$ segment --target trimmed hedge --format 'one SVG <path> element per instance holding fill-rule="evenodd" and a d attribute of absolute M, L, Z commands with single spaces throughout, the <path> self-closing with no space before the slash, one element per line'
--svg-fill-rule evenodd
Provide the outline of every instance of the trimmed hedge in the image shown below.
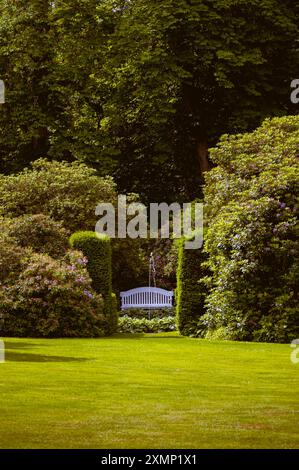
<path fill-rule="evenodd" d="M 116 299 L 113 298 L 112 293 L 112 255 L 110 238 L 108 236 L 96 234 L 95 232 L 89 231 L 77 231 L 70 238 L 70 244 L 72 248 L 82 251 L 88 261 L 87 268 L 92 280 L 92 286 L 95 291 L 103 296 L 104 302 L 104 312 L 110 326 L 109 334 L 115 332 L 117 325 L 117 316 Z"/>
<path fill-rule="evenodd" d="M 205 275 L 205 271 L 202 265 L 206 257 L 201 249 L 184 249 L 185 238 L 178 240 L 178 259 L 177 278 L 176 301 L 176 316 L 177 326 L 181 334 L 186 336 L 196 334 L 197 330 L 197 326 L 199 319 L 205 312 L 204 305 L 206 294 L 206 288 L 199 280 Z"/>

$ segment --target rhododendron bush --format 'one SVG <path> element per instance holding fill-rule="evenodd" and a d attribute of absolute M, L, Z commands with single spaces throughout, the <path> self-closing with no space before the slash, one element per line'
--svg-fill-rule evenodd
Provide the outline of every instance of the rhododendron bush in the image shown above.
<path fill-rule="evenodd" d="M 85 337 L 100 336 L 106 333 L 107 325 L 103 312 L 103 304 L 102 297 L 94 292 L 91 287 L 91 280 L 86 269 L 87 261 L 80 252 L 70 250 L 62 260 L 55 260 L 47 255 L 31 253 L 29 258 L 24 257 L 21 262 L 21 271 L 17 279 L 8 279 L 7 283 L 0 284 L 0 296 L 1 312 L 3 317 L 2 326 L 3 334 L 7 336 L 52 337 Z"/>
<path fill-rule="evenodd" d="M 298 210 L 299 162 L 299 117 L 285 117 L 267 121 L 253 133 L 237 136 L 224 136 L 218 147 L 211 151 L 212 160 L 218 165 L 207 175 L 205 190 L 206 209 L 209 225 L 205 241 L 205 247 L 209 254 L 208 266 L 212 274 L 206 281 L 210 288 L 210 293 L 207 299 L 207 313 L 201 318 L 197 334 L 204 335 L 214 333 L 227 338 L 248 340 L 284 342 L 299 337 L 298 285 L 299 273 Z"/>

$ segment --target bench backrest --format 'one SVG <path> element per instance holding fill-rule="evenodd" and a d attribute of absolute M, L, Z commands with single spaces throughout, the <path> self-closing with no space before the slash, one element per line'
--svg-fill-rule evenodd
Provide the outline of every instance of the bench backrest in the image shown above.
<path fill-rule="evenodd" d="M 165 290 L 160 288 L 152 287 L 140 287 L 142 288 L 137 288 L 124 292 L 120 292 L 121 302 L 121 310 L 132 308 L 171 308 L 173 305 L 173 292 Z"/>

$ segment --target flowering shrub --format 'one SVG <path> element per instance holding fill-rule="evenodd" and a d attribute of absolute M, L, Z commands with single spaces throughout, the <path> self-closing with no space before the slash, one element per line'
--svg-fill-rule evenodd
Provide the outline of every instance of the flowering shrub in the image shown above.
<path fill-rule="evenodd" d="M 219 165 L 207 175 L 205 193 L 209 225 L 205 241 L 205 247 L 209 254 L 208 266 L 212 274 L 206 281 L 211 290 L 207 300 L 207 314 L 200 319 L 197 333 L 203 335 L 214 330 L 221 329 L 221 335 L 233 339 L 285 342 L 299 336 L 299 315 L 297 298 L 299 273 L 298 208 L 299 166 L 298 162 L 299 146 L 299 117 L 287 117 L 265 122 L 262 127 L 251 134 L 240 136 L 224 137 L 219 145 L 211 154 L 213 161 Z"/>
<path fill-rule="evenodd" d="M 17 282 L 2 284 L 0 288 L 0 312 L 4 318 L 3 335 L 12 336 L 53 337 L 91 337 L 104 335 L 108 327 L 103 312 L 103 302 L 101 296 L 95 293 L 91 287 L 91 280 L 86 269 L 87 260 L 83 256 L 81 252 L 69 251 L 62 261 L 55 260 L 44 254 L 33 254 L 28 258 L 23 260 L 21 272 Z"/>

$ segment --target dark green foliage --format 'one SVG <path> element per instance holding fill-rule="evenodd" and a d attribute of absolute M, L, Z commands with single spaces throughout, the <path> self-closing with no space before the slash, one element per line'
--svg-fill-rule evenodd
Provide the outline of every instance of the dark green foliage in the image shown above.
<path fill-rule="evenodd" d="M 205 311 L 204 305 L 206 293 L 206 289 L 201 280 L 205 274 L 203 263 L 206 257 L 203 253 L 203 249 L 185 249 L 184 244 L 186 239 L 182 238 L 178 243 L 179 247 L 177 275 L 176 304 L 177 325 L 181 334 L 186 335 L 192 335 L 196 333 L 198 321 Z"/>
<path fill-rule="evenodd" d="M 107 91 L 103 101 L 104 114 L 101 124 L 106 146 L 118 152 L 119 167 L 115 173 L 120 191 L 133 191 L 150 201 L 161 200 L 176 200 L 180 197 L 190 200 L 198 196 L 202 170 L 208 166 L 207 149 L 216 143 L 222 134 L 227 132 L 234 133 L 253 129 L 266 117 L 296 112 L 295 106 L 290 102 L 290 83 L 298 72 L 298 3 L 293 0 L 197 0 L 192 2 L 184 0 L 136 0 L 128 3 L 120 15 L 120 20 L 111 38 L 103 74 L 98 77 L 99 84 Z"/>
<path fill-rule="evenodd" d="M 128 290 L 132 288 L 132 286 L 145 285 L 148 281 L 148 257 L 146 251 L 145 242 L 148 240 L 137 239 L 133 240 L 129 238 L 119 239 L 112 239 L 112 254 L 113 276 L 113 290 L 118 296 L 120 292 Z"/>
<path fill-rule="evenodd" d="M 100 134 L 99 121 L 102 115 L 101 90 L 96 87 L 95 75 L 102 67 L 106 40 L 113 28 L 113 21 L 116 17 L 112 7 L 115 1 L 87 0 L 83 2 L 60 0 L 53 2 L 46 0 L 0 0 L 0 76 L 6 83 L 6 104 L 1 108 L 0 119 L 0 172 L 15 172 L 22 169 L 35 159 L 46 156 L 61 160 L 83 159 L 89 160 L 92 154 L 95 161 L 99 152 Z M 108 151 L 99 161 L 94 162 L 101 173 L 111 168 L 111 157 Z"/>
<path fill-rule="evenodd" d="M 0 120 L 0 172 L 6 173 L 20 170 L 38 157 L 45 156 L 49 149 L 49 129 L 55 127 L 55 122 L 58 118 L 61 102 L 57 87 L 52 86 L 53 63 L 55 52 L 53 45 L 53 37 L 51 33 L 49 24 L 50 4 L 49 0 L 12 0 L 8 2 L 0 0 L 0 75 L 6 84 L 6 104 L 1 107 Z"/>
<path fill-rule="evenodd" d="M 110 326 L 110 332 L 112 333 L 115 329 L 116 320 L 115 319 L 115 308 L 113 307 L 114 301 L 112 303 L 112 277 L 111 254 L 111 242 L 109 236 L 100 235 L 94 232 L 84 231 L 80 231 L 74 233 L 70 238 L 70 244 L 72 248 L 82 251 L 88 260 L 87 267 L 89 273 L 92 280 L 92 285 L 95 291 L 103 296 L 105 308 L 104 307 L 105 314 Z"/>
<path fill-rule="evenodd" d="M 268 120 L 253 133 L 235 136 L 224 136 L 218 147 L 212 150 L 212 158 L 218 166 L 208 174 L 205 190 L 206 202 L 206 211 L 209 221 L 209 225 L 205 239 L 205 246 L 209 254 L 210 281 L 211 291 L 207 300 L 207 313 L 203 319 L 202 325 L 209 334 L 221 329 L 221 335 L 231 339 L 280 342 L 286 342 L 299 337 L 298 285 L 299 273 L 298 213 L 299 171 L 298 159 L 299 151 L 299 117 L 286 117 Z"/>
<path fill-rule="evenodd" d="M 174 331 L 176 328 L 175 322 L 175 318 L 172 316 L 160 318 L 154 318 L 150 320 L 145 318 L 132 318 L 126 315 L 119 318 L 118 332 L 123 333 L 154 333 Z"/>

